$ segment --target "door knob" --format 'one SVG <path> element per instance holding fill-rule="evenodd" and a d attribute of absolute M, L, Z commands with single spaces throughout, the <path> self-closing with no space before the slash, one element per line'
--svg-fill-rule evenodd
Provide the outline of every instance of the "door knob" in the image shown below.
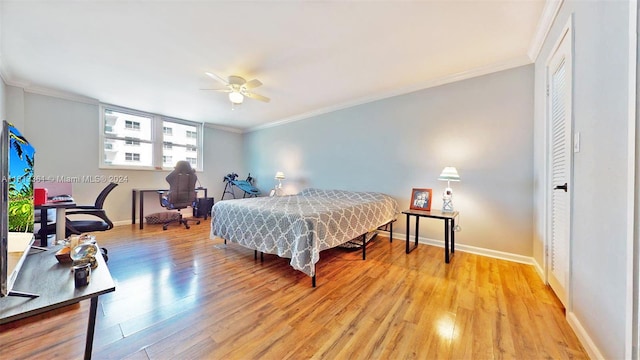
<path fill-rule="evenodd" d="M 559 185 L 554 187 L 554 190 L 564 190 L 564 192 L 567 192 L 568 190 L 568 184 L 566 183 L 562 184 L 564 185 Z"/>

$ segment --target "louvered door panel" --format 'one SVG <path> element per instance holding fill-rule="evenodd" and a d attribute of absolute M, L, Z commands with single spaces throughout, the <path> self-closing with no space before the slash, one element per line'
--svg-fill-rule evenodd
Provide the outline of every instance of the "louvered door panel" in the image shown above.
<path fill-rule="evenodd" d="M 568 31 L 560 42 L 558 47 L 548 64 L 548 118 L 549 170 L 550 194 L 549 239 L 547 251 L 547 277 L 551 286 L 562 303 L 567 306 L 567 291 L 569 284 L 571 206 L 570 199 L 570 192 L 572 160 L 572 143 L 571 96 L 572 86 L 571 51 L 570 32 Z"/>

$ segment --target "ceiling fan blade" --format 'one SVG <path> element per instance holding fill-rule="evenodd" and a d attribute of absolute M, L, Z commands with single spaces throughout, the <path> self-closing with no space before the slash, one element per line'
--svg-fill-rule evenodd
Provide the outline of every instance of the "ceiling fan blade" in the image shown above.
<path fill-rule="evenodd" d="M 247 81 L 243 78 L 239 76 L 234 75 L 230 75 L 232 76 L 229 76 L 229 81 L 228 83 L 232 85 L 236 85 L 239 87 L 245 84 L 246 82 Z"/>
<path fill-rule="evenodd" d="M 254 79 L 245 83 L 245 87 L 248 89 L 252 89 L 260 86 L 263 85 L 258 79 Z"/>
<path fill-rule="evenodd" d="M 244 95 L 247 96 L 249 98 L 265 102 L 269 102 L 270 100 L 269 98 L 258 94 L 248 92 Z"/>
<path fill-rule="evenodd" d="M 205 74 L 213 79 L 222 83 L 226 85 L 230 84 L 228 82 L 228 81 L 217 75 L 213 73 L 207 72 L 205 72 Z"/>
<path fill-rule="evenodd" d="M 229 88 L 202 88 L 199 90 L 212 91 L 224 92 L 227 93 L 231 92 L 233 91 Z"/>

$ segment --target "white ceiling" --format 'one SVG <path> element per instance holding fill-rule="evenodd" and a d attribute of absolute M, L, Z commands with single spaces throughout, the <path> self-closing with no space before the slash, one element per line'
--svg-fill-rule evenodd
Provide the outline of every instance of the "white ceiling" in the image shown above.
<path fill-rule="evenodd" d="M 520 65 L 531 62 L 528 52 L 533 43 L 545 4 L 544 0 L 478 1 L 443 1 L 414 2 L 396 1 L 232 1 L 2 1 L 0 5 L 0 71 L 6 83 L 35 91 L 51 91 L 83 96 L 104 102 L 174 117 L 211 123 L 245 130 L 277 122 L 293 120 L 343 107 L 419 89 L 447 78 L 488 69 Z M 240 109 L 232 111 L 225 93 L 199 90 L 220 85 L 205 75 L 207 71 L 223 76 L 240 75 L 248 80 L 257 78 L 265 84 L 254 91 L 271 98 L 270 104 L 247 99 Z"/>

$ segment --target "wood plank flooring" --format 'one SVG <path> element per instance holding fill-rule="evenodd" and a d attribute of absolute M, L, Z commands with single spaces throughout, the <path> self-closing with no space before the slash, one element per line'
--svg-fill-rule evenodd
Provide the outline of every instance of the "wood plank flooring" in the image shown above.
<path fill-rule="evenodd" d="M 361 252 L 335 249 L 322 252 L 318 267 L 318 287 L 312 289 L 310 278 L 290 267 L 287 260 L 266 254 L 263 262 L 254 260 L 252 250 L 209 238 L 209 220 L 187 230 L 174 225 L 164 232 L 160 226 L 146 226 L 143 231 L 134 226 L 122 226 L 97 235 L 101 246 L 109 248 L 109 267 L 116 282 L 116 291 L 100 297 L 93 355 L 94 359 L 496 359 L 583 359 L 588 357 L 566 321 L 559 301 L 541 281 L 531 266 L 457 252 L 448 265 L 443 263 L 443 249 L 422 244 L 408 256 L 404 252 L 404 242 L 379 236 L 368 246 L 366 262 L 361 259 Z M 86 301 L 62 311 L 4 325 L 0 329 L 0 359 L 80 359 L 83 353 L 89 305 Z"/>

